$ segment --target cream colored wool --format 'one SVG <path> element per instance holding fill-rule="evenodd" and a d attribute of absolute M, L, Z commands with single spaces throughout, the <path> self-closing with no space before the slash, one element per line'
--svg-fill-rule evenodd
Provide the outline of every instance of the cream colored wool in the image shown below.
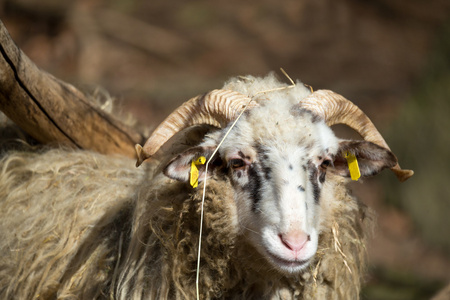
<path fill-rule="evenodd" d="M 0 273 L 0 299 L 46 299 L 56 295 L 60 298 L 69 298 L 74 295 L 65 290 L 69 284 L 80 285 L 85 292 L 89 291 L 89 286 L 107 284 L 111 279 L 118 253 L 119 240 L 122 227 L 129 221 L 125 217 L 132 207 L 138 184 L 142 181 L 143 171 L 134 169 L 132 160 L 121 158 L 114 158 L 84 151 L 50 150 L 42 153 L 18 152 L 7 153 L 0 163 Z M 92 296 L 100 291 L 93 289 Z"/>
<path fill-rule="evenodd" d="M 199 215 L 202 188 L 193 189 L 186 184 L 167 179 L 162 174 L 150 180 L 142 169 L 136 169 L 130 159 L 109 157 L 83 151 L 51 150 L 41 153 L 20 152 L 7 154 L 0 163 L 1 234 L 0 247 L 0 298 L 5 299 L 91 299 L 102 298 L 133 299 L 195 299 L 195 277 L 198 241 Z M 238 234 L 234 201 L 230 184 L 226 179 L 213 177 L 208 183 L 206 196 L 200 283 L 202 299 L 357 299 L 364 267 L 366 222 L 370 222 L 365 207 L 349 196 L 342 180 L 332 175 L 328 175 L 323 195 L 331 193 L 340 201 L 321 199 L 323 221 L 318 252 L 308 271 L 299 276 L 287 277 L 272 269 Z M 332 227 L 338 228 L 338 236 L 333 235 Z M 335 248 L 337 238 L 342 252 Z"/>

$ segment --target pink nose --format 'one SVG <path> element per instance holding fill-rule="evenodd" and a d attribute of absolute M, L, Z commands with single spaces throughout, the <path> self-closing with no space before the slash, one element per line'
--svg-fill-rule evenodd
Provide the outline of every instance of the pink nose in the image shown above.
<path fill-rule="evenodd" d="M 310 236 L 304 232 L 300 230 L 294 230 L 287 233 L 282 234 L 278 234 L 284 246 L 292 251 L 300 251 L 310 239 Z"/>

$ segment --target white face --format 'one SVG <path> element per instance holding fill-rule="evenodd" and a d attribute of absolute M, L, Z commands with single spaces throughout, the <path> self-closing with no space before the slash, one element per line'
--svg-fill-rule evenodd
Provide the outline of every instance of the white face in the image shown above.
<path fill-rule="evenodd" d="M 326 168 L 337 150 L 338 140 L 322 120 L 318 120 L 304 112 L 302 117 L 288 119 L 279 130 L 270 121 L 260 125 L 255 131 L 251 114 L 235 132 L 230 134 L 220 151 L 229 169 L 229 173 L 235 192 L 240 230 L 249 240 L 252 245 L 277 269 L 285 273 L 297 273 L 306 268 L 317 250 L 320 218 L 320 197 L 322 186 L 325 180 Z M 244 131 L 245 140 L 241 139 Z"/>
<path fill-rule="evenodd" d="M 256 100 L 260 105 L 246 111 L 231 130 L 227 127 L 207 135 L 203 143 L 187 150 L 173 158 L 164 169 L 164 174 L 173 179 L 188 182 L 191 162 L 201 156 L 211 157 L 226 133 L 230 133 L 221 145 L 207 174 L 204 166 L 199 168 L 199 180 L 215 173 L 220 176 L 227 175 L 232 183 L 237 209 L 240 233 L 265 259 L 275 269 L 286 274 L 295 274 L 304 270 L 316 254 L 319 236 L 319 225 L 323 226 L 325 215 L 320 211 L 328 208 L 324 186 L 328 164 L 333 164 L 332 170 L 335 175 L 346 177 L 350 175 L 343 151 L 348 151 L 358 157 L 361 176 L 373 176 L 385 168 L 396 166 L 397 158 L 388 150 L 367 141 L 339 141 L 322 119 L 301 107 L 301 94 L 276 93 L 261 93 Z"/>

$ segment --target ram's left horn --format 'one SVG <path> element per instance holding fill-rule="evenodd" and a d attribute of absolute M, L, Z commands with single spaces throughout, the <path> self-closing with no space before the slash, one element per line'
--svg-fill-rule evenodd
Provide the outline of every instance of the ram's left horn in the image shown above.
<path fill-rule="evenodd" d="M 329 127 L 336 124 L 344 124 L 355 130 L 366 140 L 374 143 L 380 146 L 390 150 L 390 149 L 386 142 L 373 123 L 363 111 L 353 103 L 341 95 L 329 90 L 318 90 L 301 100 L 300 105 L 305 108 L 312 111 L 323 118 Z M 401 169 L 398 163 L 390 169 L 392 170 L 400 181 L 404 181 L 411 177 L 414 173 L 412 170 Z"/>

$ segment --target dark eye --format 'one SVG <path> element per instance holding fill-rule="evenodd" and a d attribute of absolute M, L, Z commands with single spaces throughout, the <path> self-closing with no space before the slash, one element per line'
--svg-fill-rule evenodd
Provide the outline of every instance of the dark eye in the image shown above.
<path fill-rule="evenodd" d="M 229 162 L 229 166 L 234 169 L 237 169 L 242 167 L 246 165 L 245 164 L 244 160 L 240 159 L 231 159 Z"/>
<path fill-rule="evenodd" d="M 331 165 L 332 161 L 331 163 L 331 160 L 325 160 L 321 163 L 321 167 L 324 169 L 328 169 L 326 168 Z"/>

